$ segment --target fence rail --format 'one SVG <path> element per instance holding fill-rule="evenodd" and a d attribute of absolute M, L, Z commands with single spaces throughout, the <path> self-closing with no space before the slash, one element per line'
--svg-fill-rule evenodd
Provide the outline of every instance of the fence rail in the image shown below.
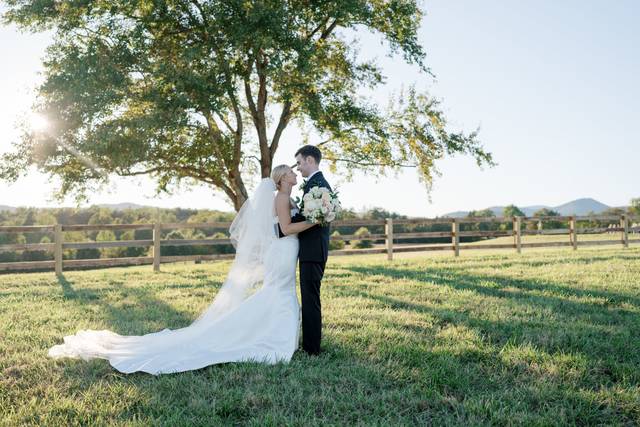
<path fill-rule="evenodd" d="M 384 233 L 361 235 L 352 234 L 332 236 L 331 240 L 355 240 L 384 241 L 384 247 L 363 249 L 346 249 L 331 251 L 331 255 L 376 254 L 386 254 L 391 261 L 394 253 L 421 251 L 452 251 L 454 256 L 459 256 L 460 250 L 503 249 L 514 249 L 519 253 L 525 248 L 572 246 L 575 251 L 579 246 L 621 244 L 626 248 L 631 243 L 640 243 L 640 239 L 629 240 L 629 233 L 640 233 L 640 226 L 630 226 L 631 221 L 640 221 L 640 217 L 626 216 L 597 215 L 590 216 L 520 217 L 449 218 L 425 218 L 370 220 L 343 220 L 332 223 L 333 228 L 361 226 L 384 226 Z M 0 244 L 0 252 L 40 250 L 53 252 L 54 260 L 11 262 L 0 263 L 0 271 L 14 271 L 52 269 L 60 276 L 64 268 L 83 267 L 98 267 L 152 264 L 154 271 L 159 271 L 161 263 L 184 261 L 220 260 L 233 258 L 234 254 L 219 254 L 162 256 L 162 247 L 175 246 L 229 245 L 231 241 L 227 238 L 185 239 L 161 239 L 161 232 L 165 230 L 191 228 L 229 228 L 231 222 L 186 223 L 113 224 L 21 226 L 0 226 L 0 233 L 41 232 L 54 232 L 54 243 L 36 243 Z M 91 242 L 64 242 L 64 232 L 77 231 L 99 231 L 103 230 L 153 230 L 153 239 Z M 152 247 L 152 256 L 87 259 L 63 259 L 63 249 L 98 249 L 116 247 Z M 429 225 L 450 223 L 451 231 L 411 232 L 397 232 L 393 227 L 407 225 Z M 460 231 L 461 224 L 492 223 L 511 223 L 511 230 L 484 230 Z M 513 243 L 461 244 L 460 237 L 506 237 L 513 236 Z M 398 241 L 418 238 L 451 238 L 451 244 L 398 245 Z M 532 235 L 568 235 L 568 241 L 544 242 L 522 242 L 522 237 Z M 594 240 L 580 241 L 577 237 L 594 233 L 620 233 L 620 239 Z M 618 226 L 577 228 L 577 221 L 615 221 Z M 569 228 L 543 229 L 541 224 L 546 221 L 569 223 Z M 522 224 L 538 223 L 538 230 L 523 230 Z"/>

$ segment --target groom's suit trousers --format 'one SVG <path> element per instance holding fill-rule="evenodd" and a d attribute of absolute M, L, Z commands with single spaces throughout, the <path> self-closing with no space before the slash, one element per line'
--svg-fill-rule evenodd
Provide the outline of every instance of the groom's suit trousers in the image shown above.
<path fill-rule="evenodd" d="M 310 262 L 300 261 L 300 279 L 302 307 L 303 350 L 310 354 L 319 354 L 320 350 L 321 334 L 322 326 L 320 292 L 321 281 L 324 273 L 326 262 Z"/>
<path fill-rule="evenodd" d="M 315 226 L 298 234 L 300 249 L 299 254 L 301 298 L 302 308 L 302 324 L 303 350 L 309 354 L 320 354 L 320 348 L 322 323 L 320 293 L 320 289 L 328 255 L 330 236 L 330 227 Z M 310 189 L 317 186 L 331 190 L 329 183 L 325 180 L 322 172 L 317 172 L 307 182 L 304 187 L 304 194 L 307 194 Z M 292 218 L 293 222 L 305 221 L 305 217 L 298 213 Z"/>

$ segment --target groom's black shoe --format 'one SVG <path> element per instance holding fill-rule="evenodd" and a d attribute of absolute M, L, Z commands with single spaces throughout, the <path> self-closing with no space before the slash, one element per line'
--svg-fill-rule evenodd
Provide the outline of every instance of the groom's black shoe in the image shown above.
<path fill-rule="evenodd" d="M 324 349 L 314 350 L 316 351 L 308 350 L 303 348 L 303 350 L 307 355 L 312 356 L 317 356 L 321 355 L 324 351 Z"/>

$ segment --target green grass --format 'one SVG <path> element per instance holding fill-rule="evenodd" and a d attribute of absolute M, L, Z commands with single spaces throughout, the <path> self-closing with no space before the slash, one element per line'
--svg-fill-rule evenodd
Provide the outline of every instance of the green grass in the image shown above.
<path fill-rule="evenodd" d="M 256 425 L 362 424 L 505 425 L 637 425 L 640 421 L 640 247 L 608 249 L 551 250 L 514 253 L 469 251 L 454 259 L 451 255 L 407 254 L 390 263 L 381 256 L 333 257 L 323 282 L 324 354 L 316 359 L 297 352 L 290 364 L 263 366 L 255 363 L 218 365 L 192 372 L 155 377 L 147 374 L 121 375 L 104 361 L 52 360 L 45 356 L 48 348 L 79 328 L 110 329 L 123 334 L 138 334 L 187 325 L 206 307 L 224 278 L 229 263 L 163 265 L 161 274 L 150 273 L 151 266 L 70 272 L 59 282 L 52 273 L 0 275 L 0 421 L 7 425 L 149 425 L 251 424 Z"/>

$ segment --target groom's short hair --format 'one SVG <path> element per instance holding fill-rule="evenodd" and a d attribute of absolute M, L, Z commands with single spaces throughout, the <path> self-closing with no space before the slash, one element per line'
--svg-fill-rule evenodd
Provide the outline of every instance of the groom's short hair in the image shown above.
<path fill-rule="evenodd" d="M 309 156 L 313 157 L 317 164 L 319 164 L 321 160 L 322 156 L 320 149 L 318 147 L 311 145 L 306 145 L 297 150 L 297 151 L 294 156 L 301 155 L 305 158 Z"/>

